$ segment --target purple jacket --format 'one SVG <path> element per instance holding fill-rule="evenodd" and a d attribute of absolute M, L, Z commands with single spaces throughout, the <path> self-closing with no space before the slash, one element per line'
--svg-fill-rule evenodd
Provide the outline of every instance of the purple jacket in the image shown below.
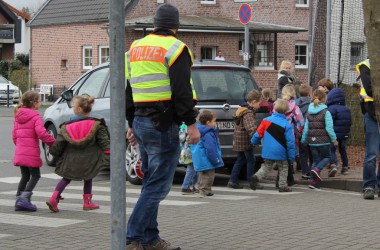
<path fill-rule="evenodd" d="M 42 161 L 40 157 L 40 152 L 39 139 L 44 142 L 50 146 L 56 141 L 46 130 L 43 124 L 43 121 L 39 113 L 35 110 L 27 108 L 20 108 L 17 112 L 15 116 L 14 126 L 12 132 L 12 138 L 15 145 L 14 162 L 14 166 L 41 167 L 42 165 Z"/>

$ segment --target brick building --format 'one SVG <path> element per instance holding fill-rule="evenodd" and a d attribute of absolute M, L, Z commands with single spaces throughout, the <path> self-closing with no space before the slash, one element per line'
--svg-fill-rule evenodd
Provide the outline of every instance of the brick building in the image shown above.
<path fill-rule="evenodd" d="M 29 23 L 31 30 L 31 58 L 32 80 L 35 84 L 50 84 L 70 86 L 82 73 L 102 62 L 107 61 L 109 56 L 108 34 L 107 30 L 109 10 L 109 0 L 80 0 L 76 1 L 54 0 L 48 0 L 40 9 Z M 170 3 L 177 6 L 180 12 L 180 20 L 181 24 L 178 35 L 180 39 L 187 43 L 197 59 L 204 58 L 213 59 L 217 51 L 221 50 L 226 60 L 243 64 L 244 26 L 238 21 L 238 11 L 241 3 L 235 3 L 231 0 L 140 0 L 132 4 L 128 0 L 125 8 L 126 16 L 126 48 L 129 48 L 131 42 L 149 33 L 153 28 L 152 20 L 156 7 L 163 2 Z M 308 0 L 259 1 L 250 4 L 253 10 L 253 20 L 249 23 L 250 37 L 250 65 L 252 73 L 260 86 L 276 89 L 278 68 L 282 60 L 290 60 L 296 64 L 296 75 L 299 81 L 306 83 L 308 71 Z"/>

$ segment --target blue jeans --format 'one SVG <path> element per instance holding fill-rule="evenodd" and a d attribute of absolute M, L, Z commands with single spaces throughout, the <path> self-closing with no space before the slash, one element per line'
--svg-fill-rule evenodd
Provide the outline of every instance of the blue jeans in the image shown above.
<path fill-rule="evenodd" d="M 253 152 L 253 148 L 249 150 L 238 152 L 236 161 L 235 162 L 233 168 L 231 172 L 230 180 L 229 181 L 233 183 L 238 183 L 240 171 L 242 166 L 246 163 L 247 171 L 247 181 L 250 181 L 255 169 L 255 157 Z"/>
<path fill-rule="evenodd" d="M 338 139 L 338 149 L 341 156 L 342 162 L 342 167 L 348 167 L 348 159 L 347 155 L 346 146 L 347 140 L 345 139 Z M 331 145 L 331 163 L 333 163 L 339 166 L 339 161 L 337 157 L 336 151 L 336 147 L 332 144 Z"/>
<path fill-rule="evenodd" d="M 192 163 L 191 163 L 187 165 L 186 173 L 183 181 L 182 188 L 183 189 L 188 189 L 192 186 L 193 187 L 195 187 L 196 183 L 197 183 L 198 175 L 196 171 L 195 172 L 194 167 Z"/>
<path fill-rule="evenodd" d="M 300 144 L 299 147 L 299 154 L 301 169 L 303 175 L 309 174 L 310 173 L 309 156 L 310 147 L 307 145 Z"/>
<path fill-rule="evenodd" d="M 178 133 L 179 129 L 178 125 L 173 123 L 166 132 L 161 132 L 154 127 L 149 117 L 137 116 L 134 118 L 133 127 L 134 135 L 139 146 L 140 154 L 142 162 L 142 169 L 144 173 L 144 177 L 142 181 L 142 188 L 140 196 L 136 204 L 128 221 L 126 237 L 127 245 L 134 241 L 138 241 L 144 244 L 149 244 L 160 240 L 157 219 L 159 204 L 167 195 L 171 188 L 180 153 L 179 137 Z"/>
<path fill-rule="evenodd" d="M 313 167 L 316 167 L 320 173 L 326 165 L 330 163 L 330 157 L 331 159 L 330 152 L 330 145 L 318 146 L 314 146 L 310 145 L 310 147 L 313 159 Z"/>
<path fill-rule="evenodd" d="M 376 157 L 380 150 L 380 135 L 378 127 L 377 122 L 375 121 L 366 113 L 364 117 L 365 133 L 365 157 L 363 165 L 363 188 L 371 187 L 375 189 L 376 185 L 380 188 L 380 162 L 378 167 L 377 176 L 376 175 Z"/>

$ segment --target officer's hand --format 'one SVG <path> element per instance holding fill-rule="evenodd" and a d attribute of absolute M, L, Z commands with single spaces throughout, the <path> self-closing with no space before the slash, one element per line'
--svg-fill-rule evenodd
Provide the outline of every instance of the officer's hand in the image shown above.
<path fill-rule="evenodd" d="M 135 146 L 136 144 L 136 140 L 133 133 L 133 129 L 131 128 L 129 128 L 127 132 L 126 136 L 129 142 L 132 146 Z"/>
<path fill-rule="evenodd" d="M 333 144 L 334 146 L 338 146 L 338 141 L 334 141 Z"/>
<path fill-rule="evenodd" d="M 198 143 L 198 142 L 200 139 L 200 134 L 198 129 L 197 128 L 195 123 L 193 124 L 188 126 L 188 143 L 190 144 L 194 144 Z"/>

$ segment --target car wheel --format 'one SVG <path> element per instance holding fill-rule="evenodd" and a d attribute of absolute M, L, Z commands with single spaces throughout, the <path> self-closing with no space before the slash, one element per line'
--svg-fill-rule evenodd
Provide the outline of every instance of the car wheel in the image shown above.
<path fill-rule="evenodd" d="M 141 165 L 142 167 L 140 156 L 138 150 L 137 150 L 129 144 L 128 144 L 126 152 L 126 179 L 132 184 L 137 185 L 141 185 L 142 181 L 141 180 L 143 176 L 143 174 L 141 170 Z"/>
<path fill-rule="evenodd" d="M 43 145 L 45 158 L 46 162 L 49 166 L 55 166 L 56 161 L 57 159 L 53 155 L 49 153 L 49 147 L 48 145 L 44 143 Z M 57 137 L 57 132 L 55 126 L 52 124 L 48 126 L 47 131 L 47 132 L 55 138 Z"/>

